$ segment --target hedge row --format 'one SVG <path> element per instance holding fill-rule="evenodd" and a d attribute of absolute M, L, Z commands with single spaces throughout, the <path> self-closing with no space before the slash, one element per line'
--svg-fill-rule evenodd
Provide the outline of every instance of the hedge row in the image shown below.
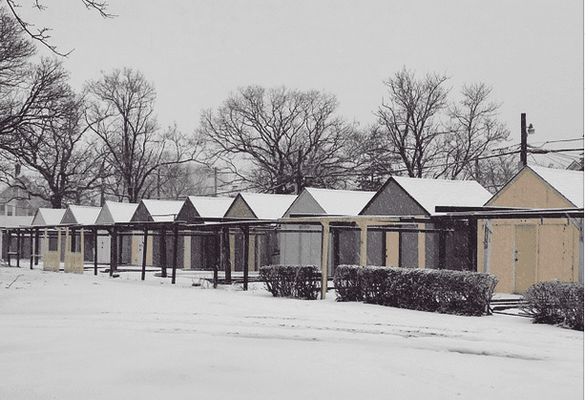
<path fill-rule="evenodd" d="M 523 307 L 523 311 L 532 317 L 535 323 L 558 324 L 572 329 L 584 331 L 584 284 L 554 281 L 551 282 L 540 282 L 530 287 L 528 291 L 523 295 L 525 302 Z"/>
<path fill-rule="evenodd" d="M 260 277 L 266 285 L 268 291 L 272 293 L 274 297 L 291 297 L 312 300 L 317 298 L 321 292 L 321 273 L 316 266 L 299 266 L 277 265 L 260 267 L 259 273 Z"/>
<path fill-rule="evenodd" d="M 334 280 L 338 301 L 362 301 L 375 304 L 426 311 L 463 315 L 483 315 L 489 313 L 489 304 L 498 279 L 493 275 L 483 273 L 459 271 L 393 267 L 353 266 L 343 265 L 336 268 Z"/>

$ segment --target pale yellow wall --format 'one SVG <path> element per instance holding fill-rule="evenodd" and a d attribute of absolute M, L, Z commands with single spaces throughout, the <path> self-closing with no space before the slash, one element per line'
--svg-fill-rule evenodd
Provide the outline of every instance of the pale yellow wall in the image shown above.
<path fill-rule="evenodd" d="M 426 248 L 425 243 L 426 236 L 424 232 L 419 232 L 418 235 L 418 267 L 421 268 L 425 268 L 425 264 L 426 260 L 425 253 Z M 419 229 L 423 229 L 425 228 L 425 224 L 417 224 L 419 225 Z"/>
<path fill-rule="evenodd" d="M 522 292 L 526 290 L 526 282 L 522 282 L 520 277 L 516 276 L 518 267 L 515 262 L 517 247 L 520 248 L 519 238 L 517 232 L 519 226 L 532 226 L 536 229 L 535 257 L 533 262 L 534 266 L 534 283 L 555 279 L 566 282 L 579 282 L 579 231 L 568 219 L 532 219 L 530 220 L 492 220 L 493 235 L 491 235 L 489 271 L 486 265 L 478 270 L 496 275 L 499 281 L 495 291 L 503 293 Z M 478 236 L 478 262 L 483 263 L 484 258 L 482 222 Z"/>
<path fill-rule="evenodd" d="M 399 232 L 386 232 L 386 266 L 390 266 L 397 267 L 399 266 Z"/>
<path fill-rule="evenodd" d="M 555 279 L 562 281 L 579 281 L 579 230 L 571 220 L 563 218 L 553 219 L 509 220 L 492 220 L 494 232 L 491 238 L 489 268 L 484 263 L 484 222 L 480 223 L 478 227 L 478 270 L 492 273 L 498 277 L 499 281 L 495 292 L 511 293 L 515 291 L 521 291 L 523 285 L 515 276 L 515 253 L 516 227 L 520 225 L 534 225 L 536 230 L 536 257 L 534 263 L 534 282 L 548 281 Z M 488 206 L 545 208 L 568 208 L 574 206 L 531 170 L 525 169 L 496 196 L 487 203 Z"/>
<path fill-rule="evenodd" d="M 498 282 L 495 291 L 502 293 L 512 293 L 514 277 L 513 273 L 514 257 L 514 226 L 510 224 L 501 224 L 500 221 L 494 220 L 492 224 L 493 233 L 491 239 L 489 273 L 498 276 Z"/>

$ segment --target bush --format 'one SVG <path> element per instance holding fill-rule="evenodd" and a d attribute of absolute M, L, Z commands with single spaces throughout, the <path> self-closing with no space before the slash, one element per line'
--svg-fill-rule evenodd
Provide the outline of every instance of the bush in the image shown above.
<path fill-rule="evenodd" d="M 306 299 L 310 300 L 317 299 L 321 291 L 321 272 L 314 266 L 297 266 L 274 265 L 260 267 L 260 277 L 264 282 L 268 291 L 272 293 L 274 297 L 289 297 Z"/>
<path fill-rule="evenodd" d="M 482 315 L 489 312 L 489 304 L 498 279 L 493 275 L 472 272 L 410 268 L 382 267 L 339 266 L 336 270 L 334 280 L 338 301 L 363 301 L 367 303 L 426 311 L 465 315 Z"/>
<path fill-rule="evenodd" d="M 534 323 L 558 324 L 573 329 L 583 331 L 584 299 L 584 284 L 554 281 L 551 282 L 540 282 L 533 285 L 529 289 L 524 295 L 525 305 L 522 307 L 524 312 L 531 316 Z"/>
<path fill-rule="evenodd" d="M 337 297 L 337 301 L 363 301 L 363 295 L 359 281 L 358 272 L 362 267 L 346 265 L 340 265 L 336 267 L 334 275 L 334 285 Z"/>

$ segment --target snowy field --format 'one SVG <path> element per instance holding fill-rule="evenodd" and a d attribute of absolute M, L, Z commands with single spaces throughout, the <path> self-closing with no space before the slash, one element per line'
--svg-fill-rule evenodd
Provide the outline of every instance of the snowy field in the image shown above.
<path fill-rule="evenodd" d="M 238 285 L 222 286 L 215 290 L 206 285 L 194 286 L 198 279 L 180 274 L 176 286 L 150 273 L 146 281 L 140 282 L 138 273 L 123 273 L 117 278 L 89 272 L 79 275 L 31 270 L 26 268 L 0 268 L 0 399 L 339 399 L 583 399 L 583 333 L 546 325 L 535 325 L 527 318 L 505 315 L 463 317 L 405 310 L 357 303 L 337 303 L 332 292 L 323 300 L 310 301 L 274 298 L 257 282 L 245 293 Z"/>

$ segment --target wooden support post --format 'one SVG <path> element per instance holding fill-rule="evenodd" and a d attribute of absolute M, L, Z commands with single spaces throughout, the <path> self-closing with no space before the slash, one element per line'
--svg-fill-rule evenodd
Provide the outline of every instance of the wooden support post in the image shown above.
<path fill-rule="evenodd" d="M 476 272 L 478 271 L 477 254 L 478 225 L 477 220 L 472 219 L 468 221 L 469 225 L 468 230 L 468 255 L 469 265 L 470 271 Z"/>
<path fill-rule="evenodd" d="M 442 229 L 439 233 L 439 269 L 445 269 L 446 267 L 446 232 L 443 230 L 445 225 L 441 224 L 438 226 Z"/>
<path fill-rule="evenodd" d="M 148 230 L 146 227 L 144 230 L 143 240 L 142 259 L 142 263 L 141 280 L 143 281 L 145 280 L 146 262 L 147 253 L 148 239 Z"/>
<path fill-rule="evenodd" d="M 16 230 L 17 234 L 17 238 L 16 255 L 16 264 L 17 268 L 20 268 L 20 264 L 21 246 L 21 234 L 19 229 Z"/>
<path fill-rule="evenodd" d="M 117 248 L 118 237 L 117 232 L 115 228 L 111 228 L 110 235 L 111 240 L 110 247 L 110 277 L 112 277 L 115 270 L 117 270 L 117 262 L 118 258 L 117 256 L 117 252 L 118 246 Z"/>
<path fill-rule="evenodd" d="M 7 230 L 7 249 L 6 253 L 8 265 L 8 267 L 11 267 L 11 250 L 12 234 L 11 230 Z"/>
<path fill-rule="evenodd" d="M 166 278 L 167 276 L 167 265 L 166 242 L 166 234 L 164 226 L 160 231 L 159 241 L 160 247 L 160 253 L 159 258 L 161 270 L 161 277 Z"/>
<path fill-rule="evenodd" d="M 122 264 L 123 260 L 123 241 L 124 233 L 122 232 L 118 237 L 117 246 L 118 244 L 118 260 L 117 265 L 118 265 Z"/>
<path fill-rule="evenodd" d="M 360 229 L 360 266 L 366 266 L 367 264 L 367 223 L 366 223 L 362 221 L 358 221 L 357 224 Z"/>
<path fill-rule="evenodd" d="M 31 228 L 30 235 L 30 268 L 32 271 L 33 267 L 33 264 L 35 256 L 34 241 L 34 232 Z"/>
<path fill-rule="evenodd" d="M 178 226 L 175 224 L 173 227 L 173 234 L 174 238 L 173 243 L 173 257 L 172 276 L 171 283 L 175 285 L 176 279 L 176 274 L 178 258 L 178 241 L 179 237 L 178 230 Z"/>
<path fill-rule="evenodd" d="M 221 261 L 225 275 L 225 280 L 227 284 L 231 284 L 231 273 L 230 256 L 230 252 L 229 227 L 226 226 L 221 229 L 220 246 L 221 255 L 220 253 Z"/>
<path fill-rule="evenodd" d="M 38 266 L 39 259 L 40 255 L 39 253 L 40 249 L 39 247 L 40 237 L 40 232 L 38 228 L 36 228 L 35 231 L 35 243 L 34 252 L 35 256 L 34 265 L 37 266 Z"/>
<path fill-rule="evenodd" d="M 94 235 L 93 234 L 94 240 L 94 275 L 97 275 L 98 271 L 98 229 L 94 227 L 93 231 Z"/>
<path fill-rule="evenodd" d="M 243 254 L 244 261 L 243 266 L 243 279 L 244 277 L 243 289 L 244 291 L 248 290 L 249 270 L 248 272 L 249 266 L 249 226 L 246 225 L 241 228 L 244 234 Z"/>
<path fill-rule="evenodd" d="M 325 299 L 327 290 L 328 282 L 328 264 L 329 244 L 330 230 L 329 221 L 322 221 L 322 249 L 321 266 L 322 282 L 321 295 L 321 299 Z"/>
<path fill-rule="evenodd" d="M 70 232 L 71 232 L 71 240 L 70 242 L 71 246 L 69 250 L 71 253 L 75 253 L 76 251 L 76 236 L 77 232 L 75 228 L 72 228 Z"/>

